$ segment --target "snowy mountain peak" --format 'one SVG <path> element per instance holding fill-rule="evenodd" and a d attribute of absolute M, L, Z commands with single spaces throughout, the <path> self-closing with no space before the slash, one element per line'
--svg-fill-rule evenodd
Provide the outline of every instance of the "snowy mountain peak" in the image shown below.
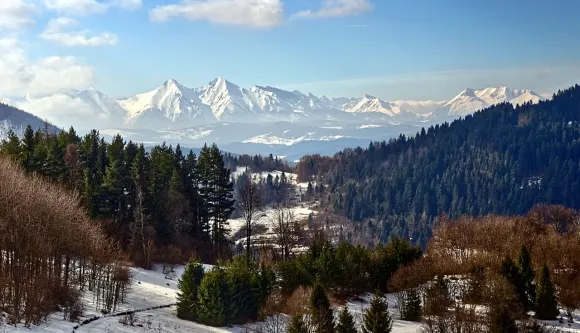
<path fill-rule="evenodd" d="M 479 110 L 501 103 L 507 102 L 514 105 L 521 104 L 528 102 L 536 103 L 545 98 L 530 90 L 517 90 L 504 86 L 498 87 L 490 87 L 482 89 L 466 89 L 449 101 L 436 111 L 438 117 L 450 117 L 465 116 Z"/>

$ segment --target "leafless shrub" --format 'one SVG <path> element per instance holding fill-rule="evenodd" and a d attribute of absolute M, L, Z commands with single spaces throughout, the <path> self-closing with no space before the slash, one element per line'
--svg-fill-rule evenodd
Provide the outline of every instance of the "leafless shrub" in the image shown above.
<path fill-rule="evenodd" d="M 26 326 L 38 323 L 60 306 L 67 308 L 68 316 L 72 318 L 82 309 L 78 302 L 81 292 L 87 289 L 94 291 L 98 307 L 113 308 L 118 301 L 123 284 L 115 278 L 119 270 L 127 269 L 122 263 L 123 258 L 117 246 L 110 241 L 100 227 L 88 218 L 77 197 L 66 190 L 39 177 L 26 175 L 18 165 L 3 157 L 0 161 L 0 241 L 0 307 L 6 311 L 13 322 L 24 322 Z M 68 291 L 63 300 L 60 294 L 63 290 Z"/>

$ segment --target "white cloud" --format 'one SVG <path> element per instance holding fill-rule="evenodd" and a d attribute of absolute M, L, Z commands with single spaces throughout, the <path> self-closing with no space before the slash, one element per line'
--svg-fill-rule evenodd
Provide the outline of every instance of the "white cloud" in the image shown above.
<path fill-rule="evenodd" d="M 77 131 L 81 131 L 90 130 L 90 127 L 98 125 L 100 127 L 112 127 L 119 124 L 118 120 L 116 121 L 109 115 L 102 112 L 97 112 L 89 105 L 78 97 L 73 97 L 66 94 L 58 93 L 52 95 L 33 99 L 25 100 L 15 103 L 17 107 L 31 113 L 60 127 L 68 128 L 73 125 Z"/>
<path fill-rule="evenodd" d="M 32 24 L 34 14 L 36 13 L 37 9 L 33 2 L 26 0 L 0 0 L 0 30 L 17 30 Z"/>
<path fill-rule="evenodd" d="M 267 28 L 279 25 L 284 22 L 284 8 L 281 0 L 184 0 L 177 4 L 158 6 L 150 12 L 151 21 L 162 22 L 178 17 L 182 17 L 191 20 L 207 20 L 214 23 L 220 24 L 246 26 L 256 28 Z"/>
<path fill-rule="evenodd" d="M 298 13 L 292 15 L 291 19 L 308 18 L 317 18 L 340 17 L 355 15 L 372 10 L 373 6 L 369 0 L 323 0 L 320 9 L 316 11 L 307 10 L 298 12 Z"/>
<path fill-rule="evenodd" d="M 70 29 L 79 25 L 78 21 L 74 19 L 64 17 L 60 17 L 49 21 L 45 30 L 41 35 L 42 39 L 53 41 L 66 46 L 91 46 L 114 45 L 118 44 L 118 37 L 113 34 L 105 32 L 97 35 L 91 35 L 89 30 L 83 30 L 73 31 Z"/>
<path fill-rule="evenodd" d="M 109 6 L 107 4 L 93 0 L 43 0 L 44 5 L 49 9 L 57 11 L 57 12 L 69 15 L 82 16 L 87 16 L 87 15 L 103 13 L 107 11 Z"/>
<path fill-rule="evenodd" d="M 70 56 L 62 57 L 57 56 L 42 58 L 38 60 L 34 61 L 29 60 L 24 49 L 15 37 L 0 38 L 0 73 L 2 73 L 2 80 L 0 80 L 0 95 L 9 97 L 12 96 L 22 96 L 26 95 L 35 96 L 39 96 L 53 93 L 65 89 L 76 89 L 88 86 L 93 82 L 93 69 L 80 63 L 78 59 Z"/>
<path fill-rule="evenodd" d="M 129 10 L 134 10 L 139 9 L 142 5 L 142 0 L 112 0 L 108 2 L 104 2 L 96 0 L 43 0 L 44 5 L 49 9 L 64 14 L 74 16 L 86 16 L 94 14 L 101 14 L 107 12 L 112 7 L 117 7 Z"/>
<path fill-rule="evenodd" d="M 142 7 L 142 0 L 112 0 L 110 4 L 111 6 L 115 6 L 123 8 L 129 10 L 136 10 Z"/>

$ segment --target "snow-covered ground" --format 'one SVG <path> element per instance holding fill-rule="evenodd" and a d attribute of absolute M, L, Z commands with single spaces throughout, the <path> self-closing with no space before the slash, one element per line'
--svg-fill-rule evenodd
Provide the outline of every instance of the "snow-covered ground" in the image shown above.
<path fill-rule="evenodd" d="M 240 333 L 246 331 L 246 327 L 240 326 L 216 328 L 178 319 L 175 314 L 175 307 L 170 307 L 136 312 L 133 326 L 122 323 L 124 316 L 106 316 L 73 330 L 77 324 L 63 320 L 63 313 L 56 313 L 50 316 L 44 324 L 30 328 L 26 328 L 21 325 L 15 326 L 0 326 L 0 333 L 24 333 L 35 332 L 68 333 L 72 332 L 113 333 L 151 332 L 168 333 L 202 333 L 225 332 Z M 175 274 L 168 280 L 162 270 L 163 265 L 156 265 L 153 270 L 145 270 L 137 268 L 132 268 L 133 282 L 126 303 L 120 306 L 116 313 L 128 310 L 140 310 L 158 306 L 168 305 L 176 303 L 177 282 L 184 270 L 184 266 L 175 266 Z M 347 305 L 357 323 L 361 322 L 365 310 L 369 307 L 370 294 L 360 299 L 349 301 Z M 415 322 L 411 322 L 395 319 L 393 326 L 393 333 L 416 333 L 422 324 Z M 565 321 L 561 323 L 554 321 L 543 323 L 567 332 L 580 332 L 580 313 L 576 313 L 575 323 L 569 324 Z M 86 297 L 85 302 L 85 314 L 83 319 L 102 314 L 95 310 L 90 297 Z M 394 295 L 388 294 L 387 298 L 391 315 L 395 318 L 399 318 Z M 260 325 L 260 323 L 254 323 L 247 327 L 254 327 Z M 212 265 L 204 265 L 205 270 L 211 269 Z M 341 307 L 336 307 L 337 313 Z"/>
<path fill-rule="evenodd" d="M 267 227 L 269 232 L 273 232 L 273 223 L 275 223 L 274 217 L 275 219 L 276 210 L 272 208 L 267 208 L 264 212 L 255 222 L 255 224 L 261 224 Z M 294 213 L 295 221 L 302 221 L 308 218 L 309 214 L 316 212 L 313 209 L 306 205 L 303 206 L 296 206 L 289 209 Z M 243 218 L 236 218 L 234 219 L 229 219 L 228 221 L 231 231 L 231 235 L 232 235 L 239 230 L 246 224 Z"/>

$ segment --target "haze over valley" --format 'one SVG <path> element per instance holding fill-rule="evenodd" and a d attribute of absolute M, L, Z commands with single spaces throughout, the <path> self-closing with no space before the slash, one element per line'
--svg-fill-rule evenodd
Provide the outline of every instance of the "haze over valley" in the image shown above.
<path fill-rule="evenodd" d="M 128 139 L 150 145 L 162 143 L 175 144 L 179 143 L 188 147 L 200 147 L 207 143 L 216 142 L 222 149 L 235 153 L 270 154 L 286 157 L 293 161 L 308 153 L 332 154 L 343 148 L 364 145 L 373 140 L 387 140 L 400 134 L 415 134 L 423 127 L 456 119 L 492 105 L 506 102 L 514 105 L 539 102 L 545 98 L 534 91 L 499 87 L 476 89 L 467 88 L 448 101 L 397 100 L 390 102 L 366 94 L 358 98 L 316 96 L 310 93 L 283 90 L 273 87 L 254 86 L 245 89 L 220 77 L 202 87 L 189 88 L 172 79 L 153 90 L 126 98 L 114 99 L 93 88 L 76 91 L 71 90 L 34 98 L 28 97 L 9 101 L 14 105 L 29 111 L 61 128 L 72 126 L 81 131 L 95 128 L 109 138 L 119 133 Z M 81 117 L 57 117 L 62 109 L 75 109 Z"/>

